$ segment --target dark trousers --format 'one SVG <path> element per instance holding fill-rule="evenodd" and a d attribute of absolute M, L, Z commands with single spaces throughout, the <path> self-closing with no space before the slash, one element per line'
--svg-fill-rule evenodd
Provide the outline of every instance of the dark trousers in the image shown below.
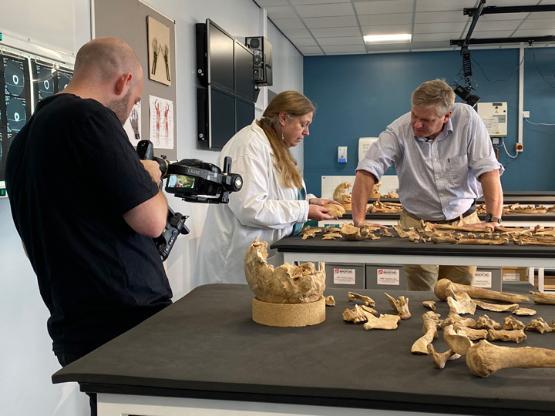
<path fill-rule="evenodd" d="M 55 354 L 60 364 L 64 367 L 74 361 L 85 355 L 87 353 L 73 353 L 62 352 Z M 90 406 L 91 412 L 91 416 L 97 416 L 97 399 L 96 394 L 92 393 L 86 393 L 89 397 Z"/>

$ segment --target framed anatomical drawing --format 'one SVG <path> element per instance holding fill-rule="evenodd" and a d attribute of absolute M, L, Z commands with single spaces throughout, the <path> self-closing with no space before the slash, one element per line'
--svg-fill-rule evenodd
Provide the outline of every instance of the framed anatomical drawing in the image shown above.
<path fill-rule="evenodd" d="M 170 45 L 170 28 L 157 20 L 151 16 L 147 16 L 148 50 L 148 73 L 149 79 L 162 83 L 166 85 L 171 85 L 171 58 L 170 54 L 171 50 Z"/>

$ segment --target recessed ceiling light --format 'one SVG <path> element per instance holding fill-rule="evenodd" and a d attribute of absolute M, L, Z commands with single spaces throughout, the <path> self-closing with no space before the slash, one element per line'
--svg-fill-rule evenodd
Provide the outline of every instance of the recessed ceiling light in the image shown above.
<path fill-rule="evenodd" d="M 363 40 L 367 43 L 387 43 L 406 42 L 410 42 L 412 38 L 411 34 L 402 33 L 404 34 L 394 34 L 372 35 L 365 35 Z"/>

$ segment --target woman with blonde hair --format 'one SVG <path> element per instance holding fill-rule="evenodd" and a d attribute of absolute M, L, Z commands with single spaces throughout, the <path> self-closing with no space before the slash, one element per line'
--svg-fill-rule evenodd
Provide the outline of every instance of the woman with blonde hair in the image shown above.
<path fill-rule="evenodd" d="M 284 237 L 298 232 L 307 219 L 322 220 L 334 218 L 328 214 L 326 206 L 331 200 L 317 198 L 312 195 L 307 196 L 304 183 L 295 161 L 289 149 L 299 144 L 308 135 L 315 108 L 308 98 L 296 91 L 284 91 L 274 97 L 259 120 L 255 120 L 234 135 L 223 148 L 220 155 L 220 166 L 225 156 L 232 157 L 232 171 L 242 175 L 244 183 L 241 191 L 230 194 L 229 204 L 210 206 L 199 246 L 199 265 L 197 269 L 195 285 L 205 283 L 245 283 L 244 268 L 244 257 L 246 249 L 255 238 L 272 243 Z"/>

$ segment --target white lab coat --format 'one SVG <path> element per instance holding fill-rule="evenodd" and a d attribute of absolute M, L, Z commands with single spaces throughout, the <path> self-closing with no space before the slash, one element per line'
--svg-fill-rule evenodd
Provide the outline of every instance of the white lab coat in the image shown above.
<path fill-rule="evenodd" d="M 199 253 L 194 286 L 207 283 L 246 283 L 244 272 L 244 257 L 248 247 L 255 238 L 272 243 L 292 233 L 294 224 L 307 221 L 309 207 L 308 200 L 298 200 L 298 188 L 284 188 L 280 183 L 280 177 L 273 164 L 273 152 L 268 139 L 263 130 L 254 122 L 250 125 L 245 127 L 234 135 L 223 148 L 220 155 L 220 167 L 226 155 L 232 158 L 232 172 L 241 174 L 244 183 L 241 191 L 230 194 L 229 204 L 210 205 L 199 245 Z M 268 257 L 276 255 L 272 249 Z"/>

